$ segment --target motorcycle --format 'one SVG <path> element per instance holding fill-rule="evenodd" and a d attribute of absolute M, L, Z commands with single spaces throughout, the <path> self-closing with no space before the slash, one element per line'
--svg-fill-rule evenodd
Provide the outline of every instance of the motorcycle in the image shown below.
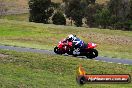
<path fill-rule="evenodd" d="M 67 53 L 68 55 L 72 55 L 76 57 L 77 56 L 86 56 L 86 57 L 91 59 L 97 57 L 98 55 L 98 51 L 94 48 L 97 47 L 97 44 L 91 42 L 87 44 L 84 44 L 83 47 L 80 48 L 80 47 L 73 46 L 73 43 L 71 42 L 66 43 L 62 41 L 60 41 L 58 45 L 58 47 L 57 45 L 54 49 L 54 52 L 57 54 L 62 54 L 60 55 Z"/>

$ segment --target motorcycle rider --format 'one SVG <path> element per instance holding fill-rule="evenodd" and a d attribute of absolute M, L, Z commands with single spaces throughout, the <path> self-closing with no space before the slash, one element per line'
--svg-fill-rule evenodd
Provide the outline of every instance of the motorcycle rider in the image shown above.
<path fill-rule="evenodd" d="M 67 36 L 69 37 L 65 39 L 67 39 L 67 40 L 72 42 L 73 43 L 73 47 L 76 48 L 82 48 L 84 46 L 84 42 L 80 39 L 77 37 L 76 36 L 76 35 L 71 34 Z"/>

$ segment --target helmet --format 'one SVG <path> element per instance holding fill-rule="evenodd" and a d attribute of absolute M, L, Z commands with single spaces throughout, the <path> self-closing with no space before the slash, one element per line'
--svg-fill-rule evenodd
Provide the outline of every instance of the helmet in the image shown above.
<path fill-rule="evenodd" d="M 74 35 L 70 34 L 68 37 L 69 40 L 73 40 L 74 39 Z"/>

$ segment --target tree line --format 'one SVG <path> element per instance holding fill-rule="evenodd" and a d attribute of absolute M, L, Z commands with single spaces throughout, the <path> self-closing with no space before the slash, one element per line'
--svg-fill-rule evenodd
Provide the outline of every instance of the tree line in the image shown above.
<path fill-rule="evenodd" d="M 62 3 L 55 3 L 50 1 L 52 0 L 29 0 L 29 5 L 30 11 L 29 9 L 30 14 L 29 19 L 30 22 L 45 23 L 49 23 L 49 20 L 52 20 L 53 24 L 60 25 L 66 25 L 66 19 L 70 19 L 72 25 L 72 21 L 77 27 L 81 27 L 84 23 L 85 24 L 90 27 L 110 28 L 112 29 L 131 30 L 132 30 L 132 0 L 111 0 L 105 4 L 100 4 L 96 3 L 96 0 L 62 0 Z"/>

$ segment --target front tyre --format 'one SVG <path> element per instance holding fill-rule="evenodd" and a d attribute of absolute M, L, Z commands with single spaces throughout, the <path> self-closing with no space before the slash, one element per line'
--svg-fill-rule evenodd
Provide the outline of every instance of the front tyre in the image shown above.
<path fill-rule="evenodd" d="M 86 57 L 92 59 L 98 56 L 98 51 L 96 49 L 92 49 L 87 53 Z"/>

